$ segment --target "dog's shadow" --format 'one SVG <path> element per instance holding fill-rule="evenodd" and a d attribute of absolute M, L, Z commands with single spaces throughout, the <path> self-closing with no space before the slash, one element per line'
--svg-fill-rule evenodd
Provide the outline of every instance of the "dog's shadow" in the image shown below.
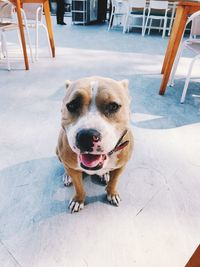
<path fill-rule="evenodd" d="M 1 239 L 8 238 L 17 232 L 52 217 L 62 214 L 70 215 L 70 211 L 68 208 L 69 200 L 74 196 L 74 186 L 67 188 L 64 185 L 63 178 L 64 170 L 63 166 L 55 156 L 50 158 L 42 158 L 19 163 L 8 167 L 0 171 L 0 184 L 1 190 L 0 213 L 0 229 Z M 98 186 L 91 186 L 91 182 L 98 185 L 105 186 L 97 176 L 88 177 L 84 181 L 84 186 L 87 192 L 91 192 L 92 187 L 92 194 L 86 197 L 85 205 L 97 202 L 107 203 L 106 196 L 106 191 Z"/>
<path fill-rule="evenodd" d="M 102 195 L 92 196 L 86 196 L 85 203 L 85 205 L 94 204 L 92 203 L 100 202 L 105 204 L 109 204 L 109 203 L 106 197 L 106 194 L 100 194 Z"/>
<path fill-rule="evenodd" d="M 106 186 L 107 185 L 105 181 L 101 179 L 98 175 L 94 175 L 90 176 L 92 183 L 97 184 L 95 185 Z"/>
<path fill-rule="evenodd" d="M 109 204 L 109 203 L 106 196 L 106 192 L 103 194 L 101 194 L 96 196 L 86 197 L 86 205 L 89 204 L 97 202 L 100 202 L 105 204 Z M 97 175 L 92 175 L 91 177 L 90 175 L 91 182 L 102 187 L 106 187 L 107 183 L 103 180 Z"/>
<path fill-rule="evenodd" d="M 106 183 L 103 179 L 102 181 L 101 178 L 97 175 L 91 175 L 91 176 L 84 173 L 83 176 L 84 183 L 84 187 L 86 187 L 86 192 L 87 190 L 88 185 L 89 187 L 90 181 L 94 184 L 102 187 L 105 192 L 104 194 L 99 194 L 99 192 L 98 187 L 96 193 L 92 196 L 87 196 L 86 194 L 85 205 L 87 205 L 92 204 L 96 202 L 100 202 L 105 204 L 109 204 L 109 203 L 106 196 L 106 192 L 104 188 L 105 188 L 107 184 Z M 69 188 L 68 186 L 67 189 L 69 189 L 70 192 L 67 193 L 71 195 L 71 196 L 73 195 L 72 188 L 74 191 L 72 183 Z M 89 189 L 88 190 L 89 192 Z"/>

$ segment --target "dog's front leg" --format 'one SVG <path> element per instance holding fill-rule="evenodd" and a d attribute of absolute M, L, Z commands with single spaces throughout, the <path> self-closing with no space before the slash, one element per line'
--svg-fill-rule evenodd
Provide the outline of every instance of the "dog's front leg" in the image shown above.
<path fill-rule="evenodd" d="M 117 183 L 119 176 L 123 170 L 123 166 L 122 168 L 117 169 L 110 172 L 110 179 L 106 188 L 107 194 L 107 198 L 110 203 L 118 207 L 121 200 L 119 195 L 117 191 L 116 190 Z"/>
<path fill-rule="evenodd" d="M 68 175 L 72 178 L 72 182 L 75 188 L 75 191 L 76 193 L 72 200 L 69 202 L 69 206 L 68 206 L 71 212 L 72 213 L 80 211 L 84 207 L 85 193 L 83 185 L 83 181 L 82 172 L 76 170 L 70 169 L 68 167 L 67 171 Z"/>

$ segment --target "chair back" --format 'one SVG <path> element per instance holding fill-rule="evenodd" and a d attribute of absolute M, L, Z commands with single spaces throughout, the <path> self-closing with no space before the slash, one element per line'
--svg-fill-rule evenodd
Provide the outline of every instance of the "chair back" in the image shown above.
<path fill-rule="evenodd" d="M 23 9 L 25 13 L 27 21 L 28 20 L 36 21 L 34 20 L 36 20 L 36 16 L 38 16 L 38 21 L 41 21 L 42 19 L 42 15 L 43 5 L 39 3 L 23 3 Z"/>
<path fill-rule="evenodd" d="M 13 7 L 11 3 L 4 1 L 2 1 L 0 0 L 0 21 L 3 22 L 3 21 L 8 19 L 10 20 L 12 19 L 13 11 Z"/>
<path fill-rule="evenodd" d="M 200 13 L 198 10 L 198 14 L 197 14 L 193 17 L 192 22 L 190 34 L 190 36 L 195 36 L 200 35 Z"/>
<path fill-rule="evenodd" d="M 129 6 L 130 9 L 137 8 L 145 8 L 146 6 L 146 0 L 128 0 Z"/>
<path fill-rule="evenodd" d="M 112 4 L 112 7 L 113 13 L 118 14 L 116 13 L 121 14 L 125 14 L 127 12 L 128 8 L 128 1 L 118 0 L 111 0 Z"/>
<path fill-rule="evenodd" d="M 162 1 L 150 0 L 149 7 L 152 9 L 166 10 L 168 7 L 168 1 Z"/>

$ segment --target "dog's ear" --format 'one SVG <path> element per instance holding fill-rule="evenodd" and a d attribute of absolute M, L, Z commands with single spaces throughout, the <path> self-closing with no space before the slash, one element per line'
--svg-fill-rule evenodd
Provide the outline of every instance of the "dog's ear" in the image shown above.
<path fill-rule="evenodd" d="M 120 83 L 120 84 L 123 88 L 128 89 L 129 81 L 127 80 L 122 80 L 118 82 Z"/>
<path fill-rule="evenodd" d="M 72 82 L 70 80 L 66 80 L 65 82 L 65 86 L 67 90 L 68 88 L 71 84 Z"/>

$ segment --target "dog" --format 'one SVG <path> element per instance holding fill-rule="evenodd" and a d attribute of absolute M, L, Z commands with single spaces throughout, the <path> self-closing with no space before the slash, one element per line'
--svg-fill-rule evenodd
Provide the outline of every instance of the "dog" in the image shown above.
<path fill-rule="evenodd" d="M 117 81 L 109 78 L 101 77 L 86 77 L 73 82 L 66 80 L 66 94 L 64 98 L 61 111 L 62 115 L 61 122 L 61 128 L 58 140 L 56 151 L 59 160 L 63 163 L 65 171 L 64 179 L 67 186 L 72 183 L 75 188 L 75 195 L 69 203 L 69 208 L 72 213 L 80 211 L 84 207 L 85 193 L 83 183 L 83 173 L 91 175 L 97 175 L 107 183 L 106 189 L 108 201 L 113 205 L 118 206 L 121 200 L 116 188 L 118 179 L 131 155 L 133 147 L 133 136 L 130 127 L 130 110 L 129 112 L 130 99 L 127 80 Z"/>

